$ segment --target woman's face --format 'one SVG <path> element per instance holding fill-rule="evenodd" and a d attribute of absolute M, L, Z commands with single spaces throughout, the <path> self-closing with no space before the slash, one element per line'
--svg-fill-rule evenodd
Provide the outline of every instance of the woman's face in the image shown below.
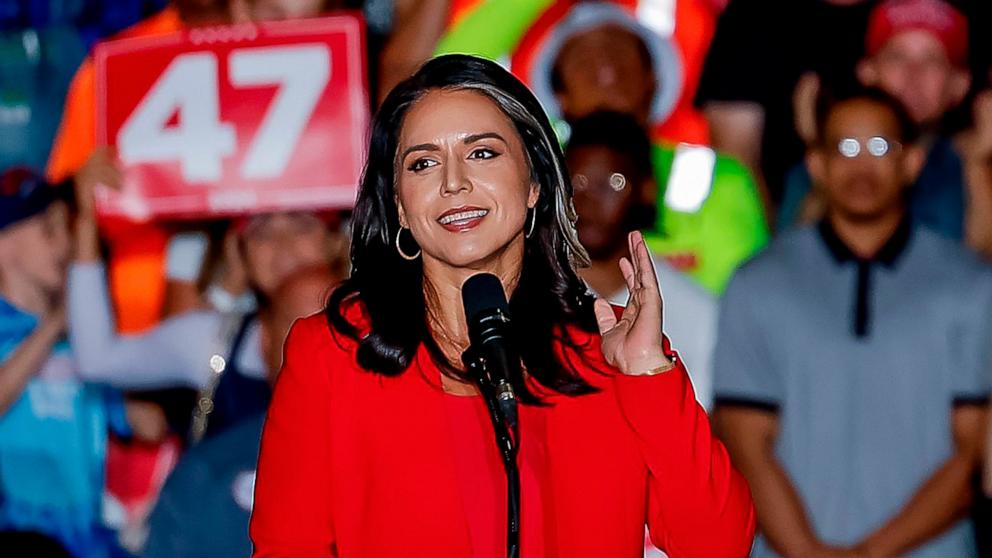
<path fill-rule="evenodd" d="M 252 284 L 264 294 L 270 296 L 282 282 L 298 270 L 327 264 L 329 257 L 329 234 L 323 222 L 311 213 L 278 213 L 259 216 L 252 219 L 242 234 L 246 270 Z"/>
<path fill-rule="evenodd" d="M 427 94 L 410 109 L 405 118 L 400 136 L 396 160 L 397 202 L 401 226 L 409 229 L 421 249 L 425 265 L 438 263 L 457 268 L 486 269 L 490 262 L 500 260 L 514 244 L 522 248 L 528 209 L 536 205 L 539 189 L 532 180 L 525 148 L 512 122 L 489 97 L 473 91 L 437 91 Z"/>

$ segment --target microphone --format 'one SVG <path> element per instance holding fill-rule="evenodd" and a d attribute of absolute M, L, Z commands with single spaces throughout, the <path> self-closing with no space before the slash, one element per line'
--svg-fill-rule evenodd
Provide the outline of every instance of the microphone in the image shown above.
<path fill-rule="evenodd" d="M 510 378 L 520 376 L 520 362 L 510 337 L 510 320 L 509 309 L 502 283 L 494 274 L 482 273 L 471 277 L 462 285 L 462 299 L 468 326 L 470 345 L 467 355 L 474 355 L 482 361 L 482 377 L 490 382 L 494 390 L 499 407 L 511 430 L 516 428 L 517 402 Z"/>
<path fill-rule="evenodd" d="M 517 427 L 517 403 L 510 378 L 519 378 L 521 373 L 519 356 L 514 349 L 510 333 L 510 318 L 508 305 L 502 284 L 497 277 L 491 274 L 482 273 L 471 277 L 462 285 L 462 299 L 468 326 L 470 346 L 461 356 L 469 370 L 475 375 L 484 398 L 493 424 L 496 441 L 501 453 L 507 482 L 507 558 L 519 558 L 520 502 L 520 488 L 519 473 L 516 462 Z"/>

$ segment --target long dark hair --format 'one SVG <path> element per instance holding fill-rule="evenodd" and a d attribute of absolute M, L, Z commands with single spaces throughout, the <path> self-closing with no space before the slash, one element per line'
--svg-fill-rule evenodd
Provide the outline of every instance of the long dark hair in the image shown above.
<path fill-rule="evenodd" d="M 490 98 L 511 119 L 526 149 L 532 179 L 540 188 L 533 234 L 526 239 L 522 274 L 509 302 L 514 334 L 527 373 L 545 387 L 570 396 L 593 392 L 572 361 L 584 354 L 565 326 L 569 325 L 587 332 L 597 332 L 592 297 L 574 269 L 588 264 L 588 256 L 577 240 L 571 187 L 563 156 L 547 117 L 532 93 L 522 83 L 494 62 L 465 55 L 446 55 L 432 60 L 390 92 L 373 119 L 367 161 L 352 220 L 351 276 L 332 293 L 325 311 L 332 328 L 359 342 L 357 359 L 362 368 L 388 376 L 399 375 L 410 365 L 421 343 L 425 344 L 434 361 L 445 374 L 459 379 L 458 371 L 448 363 L 430 332 L 427 320 L 421 260 L 409 261 L 400 257 L 393 243 L 400 226 L 395 198 L 395 167 L 400 131 L 409 108 L 431 90 L 471 90 Z M 346 316 L 347 309 L 357 298 L 364 306 L 371 330 L 364 337 Z M 527 387 L 522 377 L 510 379 L 523 401 L 539 401 Z M 404 247 L 408 254 L 417 249 Z"/>

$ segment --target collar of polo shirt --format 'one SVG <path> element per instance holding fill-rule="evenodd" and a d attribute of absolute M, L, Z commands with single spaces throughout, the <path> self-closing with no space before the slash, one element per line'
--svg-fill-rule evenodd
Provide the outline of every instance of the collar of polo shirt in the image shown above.
<path fill-rule="evenodd" d="M 857 278 L 855 296 L 855 306 L 853 314 L 853 334 L 859 338 L 865 338 L 870 334 L 871 311 L 871 293 L 872 287 L 871 268 L 878 263 L 890 269 L 894 267 L 908 245 L 912 228 L 911 220 L 908 216 L 903 218 L 896 230 L 874 256 L 866 259 L 854 254 L 838 235 L 828 219 L 823 219 L 818 226 L 820 236 L 837 265 L 853 262 L 857 265 Z"/>
<path fill-rule="evenodd" d="M 828 219 L 821 220 L 818 227 L 821 236 L 830 253 L 838 264 L 850 262 L 879 263 L 890 268 L 894 266 L 905 250 L 910 238 L 911 228 L 910 218 L 906 217 L 902 220 L 894 233 L 878 251 L 873 257 L 865 259 L 853 253 L 838 235 Z"/>

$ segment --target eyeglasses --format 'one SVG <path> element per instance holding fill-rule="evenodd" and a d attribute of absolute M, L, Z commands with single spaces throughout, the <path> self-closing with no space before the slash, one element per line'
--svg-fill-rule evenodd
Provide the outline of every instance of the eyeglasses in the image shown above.
<path fill-rule="evenodd" d="M 878 158 L 882 158 L 894 151 L 898 151 L 903 146 L 898 142 L 892 141 L 880 136 L 874 136 L 862 141 L 857 138 L 849 137 L 843 138 L 837 142 L 837 147 L 838 153 L 845 158 L 857 158 L 862 152 L 866 152 L 873 157 Z"/>
<path fill-rule="evenodd" d="M 606 183 L 611 191 L 615 192 L 619 192 L 625 189 L 629 181 L 624 174 L 617 172 L 613 172 L 609 177 Z M 592 182 L 586 174 L 578 173 L 572 176 L 572 180 L 573 186 L 576 191 L 585 191 L 590 189 Z M 601 190 L 607 190 L 604 188 L 600 187 Z"/>

